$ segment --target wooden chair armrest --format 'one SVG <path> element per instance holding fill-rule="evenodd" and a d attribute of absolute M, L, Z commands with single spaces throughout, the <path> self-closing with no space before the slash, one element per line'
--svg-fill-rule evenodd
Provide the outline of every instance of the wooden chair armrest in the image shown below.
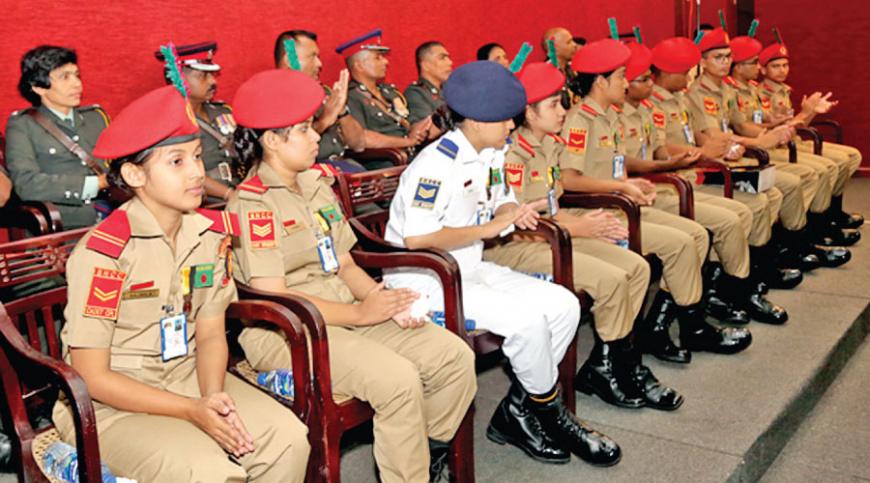
<path fill-rule="evenodd" d="M 594 209 L 601 208 L 614 208 L 622 211 L 627 218 L 629 234 L 629 248 L 638 254 L 642 254 L 641 246 L 640 211 L 640 206 L 627 196 L 621 193 L 593 193 L 565 192 L 559 200 L 560 206 L 564 208 L 571 208 L 569 207 Z"/>
<path fill-rule="evenodd" d="M 678 175 L 671 173 L 652 173 L 642 176 L 646 179 L 654 183 L 669 184 L 675 188 L 679 197 L 679 207 L 680 215 L 690 219 L 694 219 L 694 199 L 693 188 L 690 182 Z"/>
<path fill-rule="evenodd" d="M 822 155 L 823 138 L 817 130 L 811 127 L 796 127 L 797 134 L 802 138 L 808 138 L 813 141 L 813 153 L 817 155 Z M 789 143 L 790 157 L 790 162 L 797 162 L 796 157 L 794 161 L 791 160 L 791 143 Z"/>
<path fill-rule="evenodd" d="M 574 292 L 573 273 L 573 249 L 570 232 L 565 228 L 550 219 L 540 218 L 536 230 L 515 230 L 512 234 L 507 236 L 504 241 L 508 241 L 516 235 L 524 235 L 541 236 L 546 240 L 551 249 L 554 282 Z"/>
<path fill-rule="evenodd" d="M 0 212 L 0 226 L 7 228 L 13 228 L 26 230 L 35 236 L 49 234 L 51 231 L 51 226 L 45 215 L 38 208 L 17 203 L 5 206 Z"/>
<path fill-rule="evenodd" d="M 359 152 L 352 153 L 348 156 L 357 161 L 378 160 L 387 160 L 396 166 L 407 165 L 409 160 L 409 154 L 408 150 L 400 148 L 369 148 Z"/>
<path fill-rule="evenodd" d="M 830 129 L 834 131 L 835 135 L 835 142 L 839 144 L 843 144 L 844 140 L 844 132 L 841 124 L 837 120 L 822 118 L 824 119 L 814 119 L 810 124 L 811 127 L 825 127 Z"/>
<path fill-rule="evenodd" d="M 731 172 L 731 168 L 723 161 L 707 157 L 703 157 L 696 162 L 695 167 L 707 169 L 721 172 L 724 180 L 723 189 L 725 198 L 733 198 L 733 182 Z"/>
<path fill-rule="evenodd" d="M 769 164 L 770 160 L 769 154 L 764 149 L 750 147 L 746 147 L 744 156 L 748 158 L 756 159 L 760 166 L 765 166 Z"/>

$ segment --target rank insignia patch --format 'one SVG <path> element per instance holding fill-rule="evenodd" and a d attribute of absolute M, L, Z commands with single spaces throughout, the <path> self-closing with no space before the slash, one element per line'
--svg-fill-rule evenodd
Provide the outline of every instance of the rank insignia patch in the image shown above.
<path fill-rule="evenodd" d="M 569 136 L 567 142 L 567 148 L 570 152 L 577 153 L 581 153 L 585 151 L 586 145 L 587 130 L 576 128 L 569 128 Z"/>
<path fill-rule="evenodd" d="M 432 179 L 420 178 L 412 203 L 412 207 L 417 207 L 427 209 L 433 209 L 438 193 L 440 189 L 441 181 Z"/>
<path fill-rule="evenodd" d="M 272 248 L 276 246 L 276 242 L 273 215 L 272 211 L 253 211 L 248 213 L 249 238 L 251 243 L 252 248 L 256 249 L 265 248 Z"/>
<path fill-rule="evenodd" d="M 121 291 L 126 274 L 120 271 L 95 267 L 87 300 L 84 309 L 84 316 L 113 320 L 117 320 L 119 306 L 121 298 Z"/>

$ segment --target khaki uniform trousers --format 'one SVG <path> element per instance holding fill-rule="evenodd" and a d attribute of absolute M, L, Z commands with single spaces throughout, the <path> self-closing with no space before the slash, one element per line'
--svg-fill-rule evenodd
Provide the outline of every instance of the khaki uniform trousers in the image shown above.
<path fill-rule="evenodd" d="M 585 238 L 572 238 L 574 289 L 587 292 L 593 299 L 592 312 L 594 316 L 596 332 L 603 341 L 608 342 L 625 338 L 632 330 L 634 321 L 641 309 L 649 283 L 650 275 L 649 265 L 643 257 L 627 249 L 600 240 Z M 537 272 L 553 274 L 551 250 L 549 244 L 536 242 L 511 242 L 484 250 L 484 260 L 508 267 L 518 271 L 529 273 Z"/>
<path fill-rule="evenodd" d="M 825 141 L 822 146 L 822 156 L 834 162 L 838 168 L 838 176 L 832 191 L 832 196 L 841 196 L 844 192 L 846 183 L 857 170 L 860 166 L 863 158 L 861 153 L 856 148 L 849 146 Z M 797 146 L 800 151 L 811 153 L 813 152 L 813 144 L 808 141 L 797 142 Z"/>
<path fill-rule="evenodd" d="M 813 213 L 821 213 L 827 210 L 830 205 L 832 191 L 839 175 L 839 170 L 836 163 L 826 158 L 798 150 L 798 163 L 789 163 L 789 154 L 787 147 L 769 150 L 771 162 L 775 164 L 778 170 L 801 176 L 806 208 Z M 805 173 L 808 167 L 815 175 L 810 177 Z M 813 183 L 811 178 L 818 178 L 817 183 Z"/>
<path fill-rule="evenodd" d="M 787 172 L 781 171 L 777 165 L 775 175 L 775 187 L 779 190 L 782 195 L 782 203 L 779 212 L 779 219 L 785 229 L 791 231 L 799 230 L 805 227 L 807 222 L 807 215 L 805 205 L 805 197 L 801 185 L 801 180 L 800 176 Z"/>
<path fill-rule="evenodd" d="M 466 343 L 448 331 L 434 324 L 428 324 L 418 329 L 403 329 L 391 320 L 374 326 L 352 328 L 327 326 L 333 394 L 336 400 L 355 398 L 365 401 L 374 408 L 374 456 L 384 482 L 428 481 L 429 450 L 427 437 L 445 442 L 453 438 L 476 392 L 476 378 L 473 353 Z M 258 328 L 245 329 L 239 339 L 250 364 L 258 371 L 292 367 L 290 352 L 283 336 L 274 331 Z"/>
<path fill-rule="evenodd" d="M 292 412 L 261 391 L 236 377 L 228 374 L 225 380 L 224 391 L 232 397 L 238 413 L 254 440 L 254 451 L 234 462 L 210 436 L 189 421 L 165 416 L 119 411 L 99 403 L 94 403 L 96 414 L 101 457 L 114 474 L 144 482 L 244 482 L 248 481 L 269 482 L 300 482 L 304 480 L 310 448 L 307 438 L 307 428 Z M 55 406 L 54 420 L 63 439 L 71 444 L 75 443 L 71 412 L 65 404 L 59 403 Z M 183 388 L 173 387 L 173 392 L 192 397 L 199 397 L 198 383 L 192 368 L 179 368 L 193 375 L 182 382 Z"/>
<path fill-rule="evenodd" d="M 744 205 L 731 199 L 719 198 L 718 205 L 707 201 L 714 196 L 698 192 L 694 196 L 695 221 L 713 233 L 712 241 L 714 252 L 717 260 L 721 262 L 726 273 L 740 279 L 748 277 L 750 270 L 750 260 L 748 238 L 747 234 L 752 225 L 752 212 Z M 657 189 L 657 197 L 653 207 L 675 215 L 679 215 L 679 196 L 670 185 L 658 184 Z"/>
<path fill-rule="evenodd" d="M 775 187 L 759 194 L 748 193 L 734 189 L 733 201 L 737 201 L 748 207 L 752 215 L 752 223 L 748 239 L 750 246 L 763 246 L 769 241 L 772 233 L 772 226 L 776 222 L 783 199 L 782 193 Z M 733 205 L 724 197 L 722 187 L 715 185 L 699 185 L 695 187 L 695 193 L 709 194 L 711 198 L 706 198 L 704 202 L 727 208 Z"/>

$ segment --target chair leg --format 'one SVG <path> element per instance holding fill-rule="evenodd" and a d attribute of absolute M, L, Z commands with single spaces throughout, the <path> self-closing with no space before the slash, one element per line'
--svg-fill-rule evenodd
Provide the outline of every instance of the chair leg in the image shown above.
<path fill-rule="evenodd" d="M 341 450 L 340 445 L 343 428 L 334 423 L 329 425 L 324 429 L 320 439 L 315 446 L 312 440 L 312 448 L 308 468 L 308 473 L 306 479 L 307 483 L 340 483 L 341 479 Z"/>
<path fill-rule="evenodd" d="M 475 481 L 474 472 L 474 441 L 473 428 L 474 404 L 472 403 L 469 408 L 458 429 L 451 443 L 448 464 L 453 481 L 457 483 L 472 483 Z"/>
<path fill-rule="evenodd" d="M 565 355 L 559 365 L 559 382 L 561 389 L 563 401 L 567 409 L 576 414 L 576 396 L 573 382 L 577 369 L 577 337 L 575 337 L 568 348 Z"/>

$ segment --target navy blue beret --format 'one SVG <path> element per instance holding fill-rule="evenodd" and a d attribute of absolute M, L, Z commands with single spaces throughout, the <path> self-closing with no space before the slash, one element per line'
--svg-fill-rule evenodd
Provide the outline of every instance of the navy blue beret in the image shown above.
<path fill-rule="evenodd" d="M 483 122 L 496 122 L 511 119 L 523 111 L 527 103 L 526 91 L 514 74 L 496 62 L 488 61 L 476 61 L 461 66 L 453 71 L 445 83 L 443 93 L 446 102 L 449 107 L 466 118 Z"/>

